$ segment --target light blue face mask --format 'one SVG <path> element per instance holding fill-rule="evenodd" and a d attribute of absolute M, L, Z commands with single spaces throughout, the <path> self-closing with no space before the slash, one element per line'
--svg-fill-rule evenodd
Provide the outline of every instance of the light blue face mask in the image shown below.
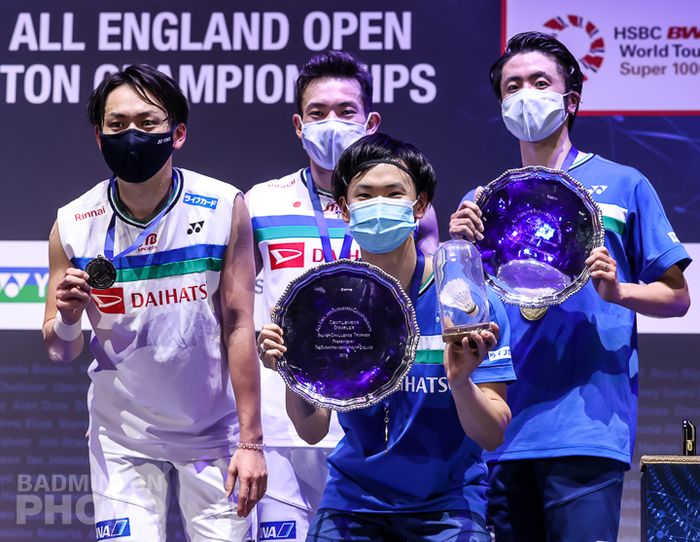
<path fill-rule="evenodd" d="M 350 216 L 349 230 L 352 236 L 363 250 L 376 254 L 382 254 L 390 252 L 399 247 L 415 229 L 417 222 L 414 217 L 413 206 L 417 203 L 402 199 L 386 198 L 381 196 L 354 203 L 349 206 Z"/>

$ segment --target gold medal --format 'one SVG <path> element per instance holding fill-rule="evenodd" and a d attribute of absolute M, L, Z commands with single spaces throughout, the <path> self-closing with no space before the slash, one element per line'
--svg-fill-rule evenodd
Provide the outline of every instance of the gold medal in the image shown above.
<path fill-rule="evenodd" d="M 520 307 L 520 313 L 526 320 L 531 321 L 536 321 L 542 318 L 546 313 L 549 307 L 532 308 Z"/>

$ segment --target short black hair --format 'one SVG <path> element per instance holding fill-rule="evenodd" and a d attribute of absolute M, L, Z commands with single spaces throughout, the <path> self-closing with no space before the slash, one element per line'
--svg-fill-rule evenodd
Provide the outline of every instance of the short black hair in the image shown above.
<path fill-rule="evenodd" d="M 372 111 L 373 79 L 366 66 L 349 52 L 331 50 L 314 56 L 303 65 L 296 81 L 295 100 L 298 114 L 303 115 L 302 104 L 304 94 L 309 85 L 313 80 L 326 77 L 333 78 L 349 78 L 354 79 L 360 84 L 365 115 Z"/>
<path fill-rule="evenodd" d="M 348 147 L 341 155 L 333 172 L 331 180 L 333 194 L 336 201 L 342 197 L 346 198 L 349 185 L 353 179 L 364 174 L 371 167 L 363 167 L 369 162 L 397 162 L 404 167 L 415 184 L 417 195 L 424 191 L 427 195 L 428 202 L 432 201 L 437 181 L 434 170 L 424 155 L 412 144 L 400 141 L 382 133 L 375 133 L 361 138 Z"/>
<path fill-rule="evenodd" d="M 129 66 L 123 70 L 106 76 L 92 93 L 87 102 L 87 114 L 92 125 L 101 128 L 104 120 L 105 106 L 109 94 L 118 87 L 127 84 L 146 102 L 156 106 L 166 112 L 170 126 L 173 128 L 181 123 L 186 124 L 188 119 L 189 107 L 187 99 L 173 79 L 169 76 L 146 64 L 136 64 Z"/>
<path fill-rule="evenodd" d="M 502 71 L 507 61 L 517 54 L 532 52 L 540 52 L 552 58 L 558 65 L 564 78 L 566 92 L 574 91 L 581 97 L 584 77 L 577 60 L 564 44 L 551 35 L 535 31 L 530 31 L 517 34 L 508 41 L 505 52 L 492 66 L 490 70 L 490 78 L 493 89 L 498 98 L 502 99 L 501 91 Z M 573 124 L 573 114 L 569 119 L 569 126 Z"/>

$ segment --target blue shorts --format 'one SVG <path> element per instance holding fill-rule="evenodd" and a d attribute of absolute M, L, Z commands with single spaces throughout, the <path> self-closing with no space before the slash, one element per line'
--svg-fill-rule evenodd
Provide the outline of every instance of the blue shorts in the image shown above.
<path fill-rule="evenodd" d="M 616 542 L 619 525 L 623 478 L 627 465 L 616 460 L 595 457 L 573 456 L 547 459 L 503 461 L 490 464 L 490 484 L 488 516 L 488 523 L 493 526 L 498 542 L 556 542 L 560 541 L 573 542 Z"/>
<path fill-rule="evenodd" d="M 323 509 L 318 512 L 309 529 L 306 542 L 336 542 L 340 541 L 385 542 L 491 542 L 491 537 L 485 527 L 484 519 L 468 511 L 454 511 L 421 513 L 417 514 L 413 513 L 359 513 L 327 509 Z"/>

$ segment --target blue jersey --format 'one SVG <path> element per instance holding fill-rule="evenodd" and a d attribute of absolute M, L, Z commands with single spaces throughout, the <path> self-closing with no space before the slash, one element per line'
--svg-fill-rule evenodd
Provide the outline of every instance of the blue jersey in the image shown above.
<path fill-rule="evenodd" d="M 638 372 L 637 338 L 635 312 L 601 299 L 590 280 L 581 290 L 560 305 L 551 307 L 542 319 L 532 322 L 522 317 L 517 307 L 508 306 L 513 354 L 518 380 L 508 388 L 508 400 L 513 416 L 504 444 L 493 453 L 486 454 L 487 460 L 505 460 L 545 458 L 579 455 L 606 457 L 630 464 L 636 432 Z M 584 185 L 602 210 L 605 233 L 605 245 L 618 265 L 618 281 L 632 283 L 655 281 L 675 263 L 683 269 L 690 261 L 688 254 L 677 238 L 649 181 L 637 170 L 608 161 L 596 155 L 589 154 L 574 163 L 568 173 Z"/>
<path fill-rule="evenodd" d="M 432 278 L 423 287 L 416 304 L 416 313 L 421 336 L 415 361 L 400 390 L 388 397 L 384 404 L 338 415 L 345 435 L 329 458 L 329 479 L 320 507 L 370 513 L 443 511 L 448 510 L 470 510 L 484 517 L 486 509 L 486 470 L 480 446 L 464 434 L 449 388 L 443 362 L 444 345 L 442 341 L 434 282 Z M 492 319 L 501 327 L 499 343 L 471 376 L 474 383 L 512 381 L 515 377 L 510 357 L 510 333 L 504 307 L 496 295 L 489 293 Z M 385 440 L 385 404 L 388 409 L 388 452 Z"/>

